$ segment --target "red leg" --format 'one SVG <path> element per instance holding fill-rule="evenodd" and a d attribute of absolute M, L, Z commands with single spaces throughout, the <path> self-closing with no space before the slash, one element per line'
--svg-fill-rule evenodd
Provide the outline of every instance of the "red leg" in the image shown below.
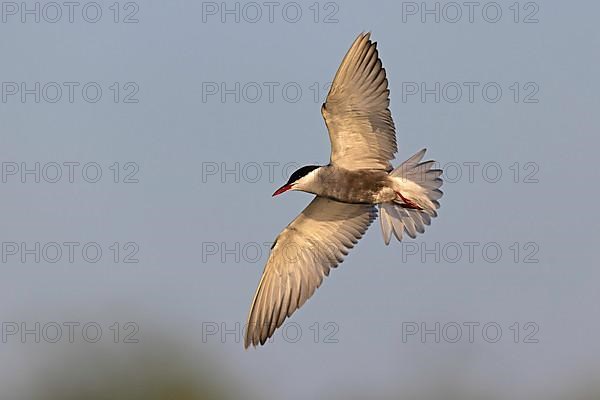
<path fill-rule="evenodd" d="M 400 192 L 396 191 L 395 192 L 405 204 L 406 208 L 421 210 L 422 210 L 422 208 L 412 201 L 404 197 Z"/>

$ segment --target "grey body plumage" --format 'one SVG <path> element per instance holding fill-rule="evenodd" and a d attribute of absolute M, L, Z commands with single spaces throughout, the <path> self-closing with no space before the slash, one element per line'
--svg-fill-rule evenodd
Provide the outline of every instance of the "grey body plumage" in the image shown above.
<path fill-rule="evenodd" d="M 298 189 L 334 200 L 346 203 L 363 204 L 377 204 L 388 201 L 392 201 L 396 196 L 392 187 L 393 184 L 387 172 L 380 170 L 351 170 L 331 165 L 327 165 L 315 170 L 315 178 L 310 185 L 301 185 Z"/>

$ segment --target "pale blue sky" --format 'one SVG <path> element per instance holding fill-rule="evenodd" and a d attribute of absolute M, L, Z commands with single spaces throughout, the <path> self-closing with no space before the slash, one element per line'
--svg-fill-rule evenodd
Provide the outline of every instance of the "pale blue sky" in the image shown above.
<path fill-rule="evenodd" d="M 76 168 L 74 182 L 20 182 L 20 175 L 8 175 L 0 185 L 3 207 L 1 242 L 5 243 L 97 242 L 104 254 L 98 264 L 82 260 L 37 263 L 11 255 L 1 265 L 0 306 L 2 321 L 106 321 L 137 321 L 140 341 L 156 325 L 184 345 L 207 348 L 228 365 L 233 377 L 244 377 L 262 396 L 301 398 L 345 390 L 394 390 L 416 381 L 426 385 L 432 373 L 458 375 L 481 385 L 502 386 L 508 398 L 522 398 L 544 392 L 584 369 L 598 369 L 599 293 L 595 241 L 598 228 L 596 151 L 599 144 L 598 3 L 545 1 L 528 6 L 521 1 L 518 24 L 510 2 L 501 2 L 502 16 L 497 23 L 487 22 L 476 8 L 472 24 L 465 13 L 457 23 L 421 21 L 419 15 L 403 15 L 403 2 L 321 2 L 316 24 L 314 5 L 301 3 L 302 15 L 296 23 L 287 22 L 277 7 L 271 24 L 264 5 L 260 21 L 247 22 L 254 14 L 242 14 L 237 24 L 232 16 L 204 15 L 202 2 L 146 2 L 119 12 L 119 21 L 133 11 L 139 23 L 113 23 L 114 13 L 106 3 L 99 23 L 85 22 L 78 8 L 70 24 L 65 13 L 57 23 L 20 21 L 20 14 L 4 13 L 0 28 L 0 75 L 6 100 L 0 103 L 1 134 L 0 162 L 51 169 L 50 162 L 98 163 L 103 175 L 98 183 L 87 183 Z M 269 242 L 311 200 L 308 194 L 290 193 L 271 199 L 271 192 L 284 181 L 283 164 L 327 163 L 330 146 L 319 110 L 325 90 L 350 43 L 362 30 L 372 30 L 388 75 L 399 146 L 397 164 L 423 147 L 443 165 L 461 168 L 462 178 L 445 184 L 440 215 L 414 244 L 383 244 L 378 220 L 346 260 L 292 319 L 304 330 L 302 340 L 292 344 L 280 340 L 249 352 L 231 334 L 223 344 L 215 335 L 202 344 L 202 323 L 243 323 L 267 255 L 265 246 L 258 260 L 204 254 L 208 242 L 231 248 Z M 402 343 L 402 323 L 495 322 L 504 330 L 500 341 L 491 344 L 478 337 L 473 341 L 422 343 L 416 336 Z M 0 345 L 3 379 L 25 381 L 42 345 L 10 339 Z M 112 243 L 137 243 L 139 263 L 113 263 Z M 539 343 L 514 343 L 510 325 L 535 322 Z M 432 88 L 454 82 L 439 102 L 404 92 L 414 83 Z M 207 88 L 234 87 L 238 81 L 240 101 L 206 93 Z M 103 90 L 97 103 L 86 102 L 80 89 L 91 81 Z M 32 88 L 40 81 L 40 103 L 29 93 L 23 103 L 12 82 Z M 502 88 L 502 97 L 495 103 L 484 99 L 481 89 L 486 84 Z M 334 322 L 339 343 L 323 343 L 324 323 Z M 423 253 L 409 254 L 420 245 L 434 248 L 439 242 L 440 263 Z M 503 255 L 493 264 L 480 251 L 485 245 L 499 247 Z M 53 88 L 49 81 L 63 87 L 63 98 L 52 104 Z M 232 169 L 239 163 L 240 181 L 232 173 L 220 178 L 221 167 Z M 137 168 L 138 183 L 122 183 L 125 174 Z M 68 102 L 66 82 L 77 82 L 73 103 Z M 466 242 L 478 242 L 473 262 L 468 260 Z M 473 102 L 468 102 L 465 82 L 476 82 Z M 448 101 L 457 85 L 465 89 L 459 102 Z M 320 323 L 320 343 L 314 343 L 311 325 Z M 533 12 L 539 23 L 523 23 L 523 18 Z M 275 180 L 268 179 L 269 163 L 274 163 Z M 455 263 L 452 245 L 464 251 Z M 472 183 L 466 176 L 471 162 L 475 173 Z M 262 97 L 253 103 L 256 86 L 262 88 Z M 303 92 L 294 103 L 290 100 L 298 86 Z M 274 85 L 273 102 L 268 99 L 268 85 Z M 261 166 L 261 178 L 253 179 L 256 165 Z M 330 12 L 338 23 L 322 22 Z M 522 262 L 530 252 L 537 263 Z M 503 174 L 494 184 L 494 168 Z M 124 104 L 126 94 L 138 102 Z M 216 164 L 219 173 L 205 176 Z M 114 184 L 114 168 L 122 172 Z M 119 260 L 131 249 L 120 249 Z M 315 81 L 320 88 L 315 101 Z"/>

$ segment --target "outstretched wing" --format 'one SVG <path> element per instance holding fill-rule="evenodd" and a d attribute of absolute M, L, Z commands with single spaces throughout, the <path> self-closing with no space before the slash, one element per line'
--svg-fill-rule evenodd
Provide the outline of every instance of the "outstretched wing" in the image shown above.
<path fill-rule="evenodd" d="M 390 162 L 397 151 L 395 129 L 389 108 L 389 94 L 387 78 L 376 48 L 376 43 L 371 42 L 369 33 L 363 33 L 358 36 L 344 58 L 336 74 L 326 100 L 321 109 L 328 129 L 331 143 L 331 163 L 350 170 L 365 169 L 383 169 L 388 171 L 392 169 Z"/>
<path fill-rule="evenodd" d="M 371 205 L 343 203 L 317 196 L 278 236 L 273 246 L 255 295 L 248 318 L 244 346 L 264 344 L 277 328 L 314 293 L 330 270 L 338 265 L 362 236 L 377 215 L 375 207 Z"/>

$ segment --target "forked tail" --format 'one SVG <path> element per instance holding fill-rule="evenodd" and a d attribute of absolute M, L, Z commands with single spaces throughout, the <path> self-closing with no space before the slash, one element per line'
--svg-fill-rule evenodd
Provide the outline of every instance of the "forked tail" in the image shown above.
<path fill-rule="evenodd" d="M 397 197 L 393 202 L 382 203 L 379 205 L 380 219 L 385 245 L 389 244 L 392 232 L 398 240 L 402 240 L 403 229 L 411 238 L 415 238 L 417 233 L 424 233 L 424 225 L 430 225 L 432 218 L 437 216 L 437 210 L 440 205 L 438 201 L 444 193 L 439 189 L 443 182 L 441 178 L 443 171 L 439 169 L 432 169 L 435 164 L 433 160 L 421 162 L 427 149 L 423 149 L 404 162 L 390 173 L 394 183 Z"/>

